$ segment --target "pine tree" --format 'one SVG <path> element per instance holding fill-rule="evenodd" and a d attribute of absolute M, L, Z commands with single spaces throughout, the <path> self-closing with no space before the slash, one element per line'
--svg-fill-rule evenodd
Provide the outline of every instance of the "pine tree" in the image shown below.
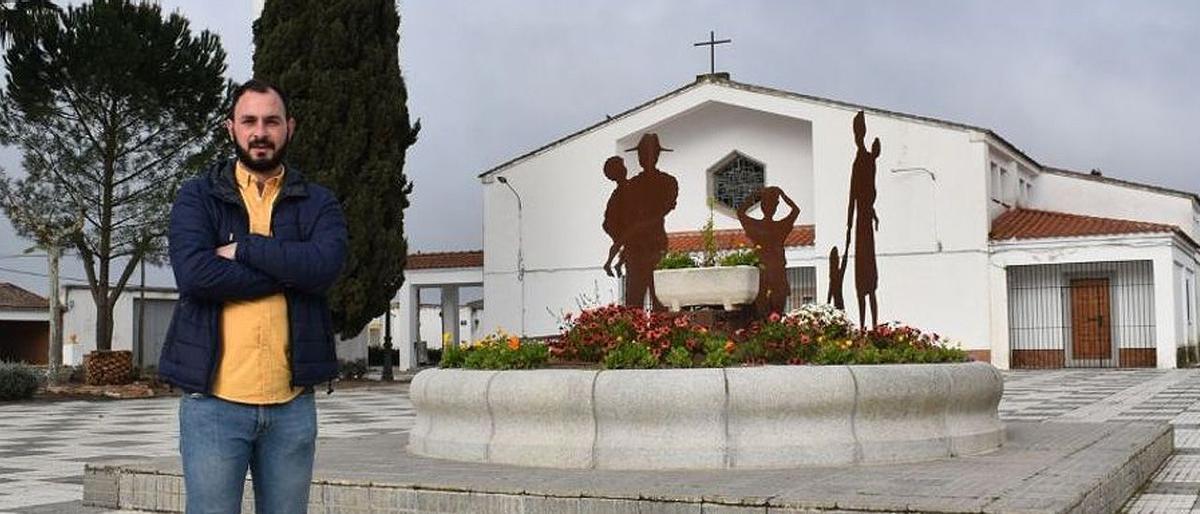
<path fill-rule="evenodd" d="M 403 215 L 412 189 L 403 172 L 406 149 L 415 142 L 420 123 L 411 126 L 406 104 L 407 94 L 399 66 L 399 18 L 394 0 L 269 0 L 254 27 L 254 76 L 278 85 L 289 96 L 288 113 L 297 119 L 297 127 L 286 158 L 309 178 L 334 190 L 348 220 L 350 251 L 341 277 L 330 293 L 334 323 L 345 338 L 357 334 L 372 319 L 386 312 L 393 296 L 402 284 L 407 246 L 403 229 Z"/>
<path fill-rule="evenodd" d="M 47 14 L 44 8 L 33 22 L 4 11 L 7 83 L 0 101 L 0 143 L 15 145 L 22 151 L 25 177 L 7 176 L 0 170 L 5 209 L 23 236 L 38 238 L 38 225 L 72 226 L 66 219 L 83 218 L 80 230 L 70 231 L 70 243 L 84 262 L 91 293 L 97 307 L 97 350 L 112 349 L 112 308 L 139 262 L 161 260 L 170 206 L 179 183 L 210 157 L 227 102 L 228 84 L 223 78 L 225 54 L 217 37 L 206 30 L 193 37 L 187 20 L 176 13 L 165 17 L 157 5 L 126 0 L 96 0 L 91 3 Z M 32 9 L 44 2 L 17 2 Z"/>

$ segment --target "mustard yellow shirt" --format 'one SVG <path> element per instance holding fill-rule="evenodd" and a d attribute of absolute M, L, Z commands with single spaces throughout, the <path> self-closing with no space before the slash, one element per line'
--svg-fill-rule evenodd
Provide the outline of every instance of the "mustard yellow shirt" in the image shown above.
<path fill-rule="evenodd" d="M 249 404 L 275 404 L 289 402 L 302 392 L 302 388 L 290 386 L 291 379 L 288 340 L 288 321 L 287 304 L 283 293 L 249 300 L 224 302 L 221 316 L 221 354 L 212 394 L 226 400 Z M 238 162 L 235 173 L 241 196 L 249 216 L 249 230 L 253 234 L 271 237 L 271 221 L 273 206 L 281 187 L 284 171 L 261 183 Z"/>

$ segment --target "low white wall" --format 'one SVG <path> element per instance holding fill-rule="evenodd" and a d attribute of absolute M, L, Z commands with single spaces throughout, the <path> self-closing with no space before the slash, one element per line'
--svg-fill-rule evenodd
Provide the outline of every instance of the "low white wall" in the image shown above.
<path fill-rule="evenodd" d="M 991 451 L 1003 444 L 1004 432 L 996 411 L 1003 389 L 1001 374 L 987 363 L 851 366 L 769 366 L 721 369 L 484 371 L 432 369 L 418 373 L 409 391 L 418 416 L 409 438 L 409 450 L 419 455 L 463 461 L 575 469 L 737 469 L 918 461 Z"/>

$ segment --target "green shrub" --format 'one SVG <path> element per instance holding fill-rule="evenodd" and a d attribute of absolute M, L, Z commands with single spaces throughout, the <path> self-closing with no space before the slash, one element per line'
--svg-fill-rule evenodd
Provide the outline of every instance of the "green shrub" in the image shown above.
<path fill-rule="evenodd" d="M 677 269 L 696 268 L 698 265 L 691 255 L 685 252 L 667 252 L 657 265 L 657 269 Z"/>
<path fill-rule="evenodd" d="M 339 361 L 339 376 L 341 380 L 357 380 L 363 378 L 366 374 L 368 370 L 367 364 L 365 359 L 359 359 L 354 361 L 344 360 Z"/>
<path fill-rule="evenodd" d="M 728 367 L 735 363 L 733 353 L 736 349 L 735 344 L 731 341 L 724 341 L 714 338 L 709 338 L 704 343 L 704 357 L 702 363 L 702 367 L 717 368 Z"/>
<path fill-rule="evenodd" d="M 720 258 L 719 266 L 759 266 L 761 260 L 757 252 L 752 249 L 739 249 L 726 254 Z"/>
<path fill-rule="evenodd" d="M 675 346 L 668 352 L 664 358 L 664 362 L 670 367 L 675 368 L 688 368 L 693 367 L 694 363 L 692 354 L 685 346 Z"/>
<path fill-rule="evenodd" d="M 537 342 L 523 340 L 516 336 L 499 331 L 489 335 L 472 345 L 443 345 L 439 366 L 443 368 L 485 369 L 490 370 L 529 369 L 543 367 L 549 359 L 550 350 L 547 345 Z"/>
<path fill-rule="evenodd" d="M 444 368 L 462 368 L 466 357 L 466 351 L 462 346 L 456 345 L 447 345 L 443 347 L 441 357 L 439 361 L 439 367 Z"/>
<path fill-rule="evenodd" d="M 463 350 L 465 354 L 462 367 L 469 369 L 504 370 L 517 369 L 531 369 L 541 367 L 547 362 L 549 355 L 549 350 L 547 346 L 539 343 L 524 342 L 515 348 L 504 345 L 487 344 L 469 347 Z"/>
<path fill-rule="evenodd" d="M 46 381 L 51 384 L 83 383 L 83 366 L 77 366 L 63 365 L 56 368 L 56 371 L 53 371 L 49 368 L 46 369 Z"/>
<path fill-rule="evenodd" d="M 618 345 L 606 354 L 602 361 L 602 366 L 606 369 L 647 369 L 657 367 L 658 359 L 648 347 L 636 342 L 625 342 Z"/>
<path fill-rule="evenodd" d="M 38 389 L 42 373 L 25 363 L 0 362 L 0 401 L 21 400 L 31 398 Z"/>

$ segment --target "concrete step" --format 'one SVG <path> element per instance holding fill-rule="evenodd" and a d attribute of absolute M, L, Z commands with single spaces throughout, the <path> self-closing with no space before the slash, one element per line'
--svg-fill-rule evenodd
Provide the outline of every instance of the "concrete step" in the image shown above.
<path fill-rule="evenodd" d="M 976 512 L 1015 513 L 1116 512 L 1138 488 L 1144 484 L 1174 450 L 1173 431 L 1167 424 L 1069 423 L 1007 423 L 1008 440 L 1002 448 L 989 454 L 910 464 L 811 467 L 777 470 L 663 471 L 563 470 L 454 462 L 415 457 L 404 451 L 408 437 L 395 435 L 320 440 L 309 511 L 323 513 L 419 514 L 456 512 L 479 513 L 625 513 L 629 512 L 760 513 L 917 511 L 944 513 Z M 87 464 L 84 483 L 85 505 L 182 513 L 185 493 L 178 458 Z M 250 486 L 247 480 L 244 512 L 254 512 Z"/>

